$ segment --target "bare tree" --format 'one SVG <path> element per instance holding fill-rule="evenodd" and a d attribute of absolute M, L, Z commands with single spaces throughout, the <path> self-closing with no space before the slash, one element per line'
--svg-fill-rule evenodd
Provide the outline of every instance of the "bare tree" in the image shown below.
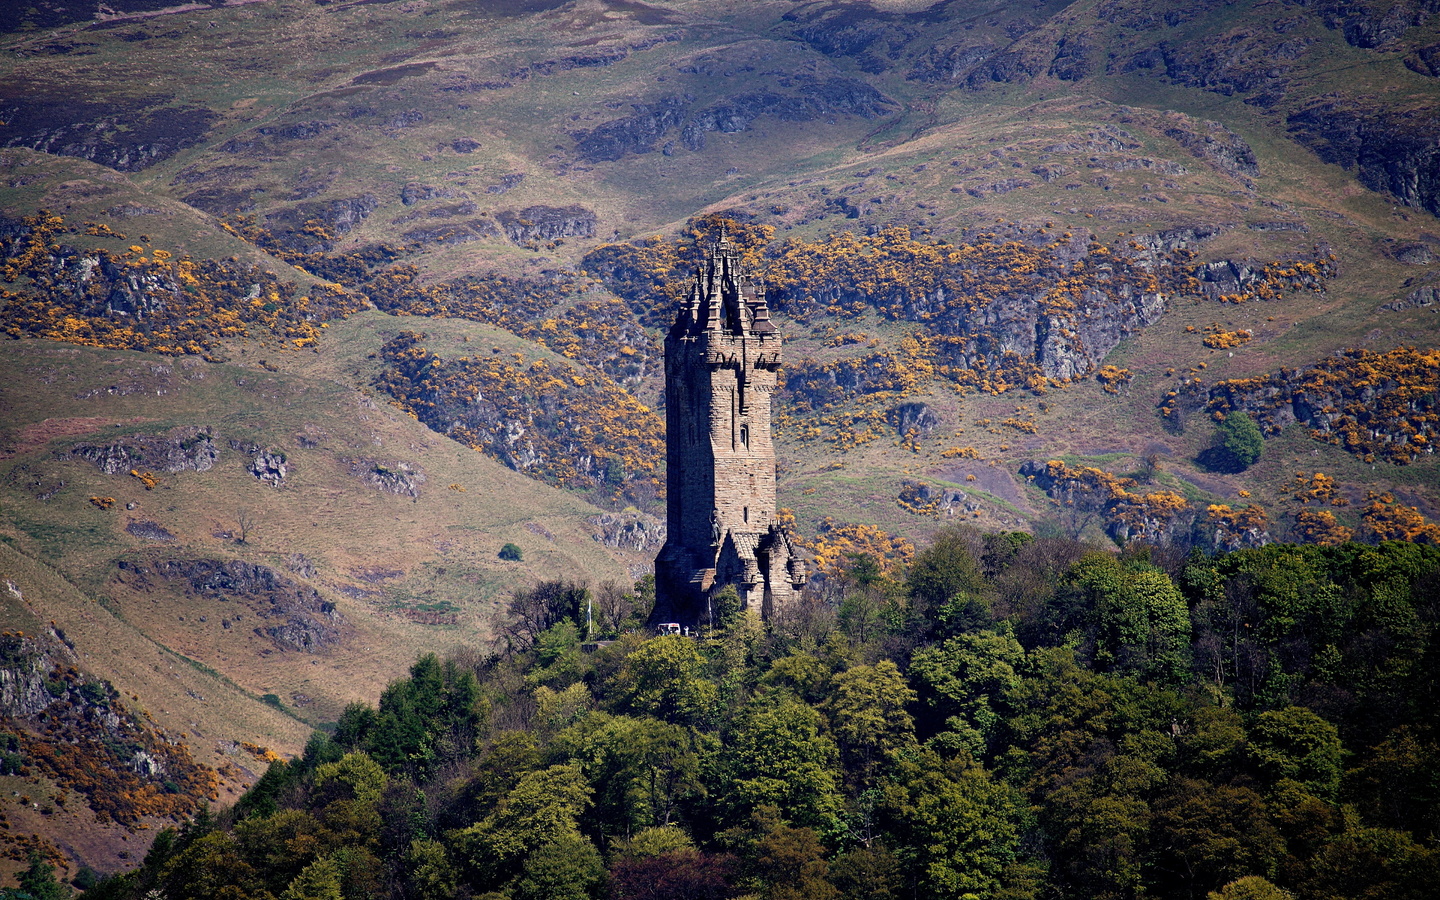
<path fill-rule="evenodd" d="M 585 583 L 555 580 L 541 582 L 533 588 L 518 587 L 514 589 L 508 607 L 510 622 L 498 631 L 496 639 L 497 651 L 506 654 L 521 652 L 533 646 L 541 633 L 568 617 L 578 625 L 583 624 L 585 604 L 589 593 Z"/>
<path fill-rule="evenodd" d="M 1144 484 L 1148 484 L 1152 483 L 1160 468 L 1160 458 L 1157 453 L 1151 452 L 1142 457 L 1141 462 L 1141 467 L 1138 474 L 1138 480 Z"/>
<path fill-rule="evenodd" d="M 254 511 L 246 507 L 239 507 L 234 511 L 238 529 L 237 543 L 243 544 L 247 543 L 248 537 L 258 525 L 258 520 Z"/>
<path fill-rule="evenodd" d="M 636 597 L 611 578 L 600 583 L 594 597 L 594 602 L 602 630 L 609 632 L 618 632 L 622 623 L 634 610 Z"/>

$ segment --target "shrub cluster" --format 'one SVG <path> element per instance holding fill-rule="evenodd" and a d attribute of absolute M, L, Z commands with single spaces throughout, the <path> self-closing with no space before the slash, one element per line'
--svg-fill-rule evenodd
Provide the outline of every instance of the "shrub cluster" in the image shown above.
<path fill-rule="evenodd" d="M 80 232 L 60 217 L 42 211 L 7 229 L 0 239 L 0 280 L 21 286 L 18 291 L 0 288 L 0 330 L 15 338 L 24 335 L 101 347 L 133 349 L 173 354 L 203 354 L 229 337 L 274 338 L 299 349 L 317 342 L 323 324 L 361 309 L 365 300 L 335 284 L 318 284 L 307 294 L 300 294 L 294 282 L 283 281 L 270 271 L 231 260 L 198 260 L 135 244 L 123 250 L 82 249 L 60 242 L 64 234 Z"/>
<path fill-rule="evenodd" d="M 1440 349 L 1402 347 L 1385 353 L 1350 348 L 1300 370 L 1285 368 L 1271 374 L 1220 381 L 1207 389 L 1197 376 L 1179 390 L 1167 392 L 1160 404 L 1162 415 L 1178 422 L 1187 408 L 1202 407 L 1218 418 L 1234 410 L 1247 411 L 1267 433 L 1277 433 L 1289 422 L 1298 421 L 1308 426 L 1315 438 L 1338 446 L 1370 463 L 1382 459 L 1404 466 L 1422 454 L 1432 454 L 1440 433 Z"/>
<path fill-rule="evenodd" d="M 592 491 L 598 497 L 647 504 L 658 496 L 664 453 L 664 425 L 660 418 L 604 376 L 583 365 L 491 353 L 445 360 L 424 346 L 424 336 L 405 330 L 385 344 L 380 353 L 387 365 L 376 383 L 425 424 L 497 459 L 512 468 L 555 485 Z"/>

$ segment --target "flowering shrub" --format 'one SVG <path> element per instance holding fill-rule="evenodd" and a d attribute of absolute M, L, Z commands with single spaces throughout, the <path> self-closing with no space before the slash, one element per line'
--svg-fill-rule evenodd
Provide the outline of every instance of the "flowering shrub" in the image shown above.
<path fill-rule="evenodd" d="M 1315 438 L 1338 446 L 1370 462 L 1381 458 L 1403 466 L 1422 454 L 1431 454 L 1440 435 L 1440 397 L 1435 388 L 1440 382 L 1440 349 L 1419 350 L 1410 346 L 1381 353 L 1360 349 L 1346 350 L 1302 370 L 1282 369 L 1272 374 L 1219 382 L 1209 390 L 1208 411 L 1222 415 L 1233 409 L 1245 409 L 1269 433 L 1278 432 L 1290 419 L 1307 424 Z M 1174 406 L 1176 398 L 1166 398 Z"/>
<path fill-rule="evenodd" d="M 860 556 L 868 556 L 875 560 L 883 573 L 894 578 L 914 557 L 914 546 L 905 538 L 893 535 L 873 525 L 839 522 L 827 516 L 819 525 L 816 536 L 808 542 L 801 540 L 802 546 L 812 555 L 817 572 L 832 577 L 844 572 L 851 559 Z"/>
<path fill-rule="evenodd" d="M 1327 510 L 1305 508 L 1296 512 L 1293 533 L 1296 540 L 1305 543 L 1325 545 L 1338 545 L 1349 541 L 1353 536 L 1353 530 L 1340 524 L 1333 513 Z"/>
<path fill-rule="evenodd" d="M 388 365 L 377 382 L 405 408 L 429 426 L 495 458 L 514 469 L 555 485 L 590 490 L 614 499 L 624 497 L 643 503 L 653 501 L 660 491 L 660 469 L 665 454 L 663 420 L 604 375 L 577 363 L 525 359 L 521 354 L 466 356 L 445 360 L 423 346 L 423 336 L 406 330 L 385 344 L 380 353 Z"/>
<path fill-rule="evenodd" d="M 1428 522 L 1418 509 L 1401 503 L 1389 492 L 1378 493 L 1370 492 L 1367 496 L 1368 502 L 1362 513 L 1362 536 L 1374 541 L 1397 540 L 1430 544 L 1440 544 L 1440 524 Z"/>
<path fill-rule="evenodd" d="M 21 286 L 18 292 L 0 288 L 0 330 L 14 338 L 24 335 L 100 347 L 132 349 L 174 354 L 202 354 L 229 337 L 274 338 L 298 348 L 317 342 L 322 323 L 348 315 L 362 308 L 364 299 L 332 284 L 319 284 L 302 296 L 293 282 L 281 281 L 273 272 L 231 261 L 199 260 L 137 245 L 121 251 L 83 250 L 57 242 L 62 234 L 80 232 L 59 216 L 41 212 L 25 218 L 16 238 L 0 241 L 0 281 Z"/>

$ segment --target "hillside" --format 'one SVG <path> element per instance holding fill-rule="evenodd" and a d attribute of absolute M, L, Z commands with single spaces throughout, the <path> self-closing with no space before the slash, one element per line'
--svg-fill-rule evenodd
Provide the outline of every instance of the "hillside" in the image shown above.
<path fill-rule="evenodd" d="M 899 559 L 945 524 L 1216 551 L 1270 542 L 1432 541 L 1440 530 L 1440 399 L 1440 8 L 1428 0 L 1197 5 L 1170 0 L 1019 4 L 915 0 L 332 0 L 116 0 L 101 9 L 55 0 L 0 12 L 0 515 L 21 657 L 65 662 L 115 690 L 221 777 L 221 798 L 259 772 L 254 754 L 215 749 L 230 740 L 295 753 L 309 727 L 335 721 L 348 701 L 372 699 L 422 651 L 488 641 L 510 588 L 550 577 L 628 583 L 662 542 L 661 337 L 702 242 L 726 230 L 764 276 L 787 351 L 777 411 L 781 501 L 828 576 L 856 549 Z M 1253 465 L 1217 453 L 1215 422 L 1242 410 L 1264 433 Z M 118 864 L 119 838 L 96 838 L 98 850 L 70 851 L 100 869 Z M 88 615 L 98 644 L 125 635 L 116 660 L 81 641 Z M 188 682 L 182 699 L 152 667 L 176 665 Z M 519 563 L 496 558 L 506 542 L 522 549 Z M 58 649 L 49 619 L 77 645 Z"/>
<path fill-rule="evenodd" d="M 12 343 L 0 364 L 0 406 L 5 412 L 0 530 L 6 633 L 20 639 L 3 669 L 6 730 L 40 737 L 62 708 L 79 711 L 81 740 L 104 739 L 82 693 L 32 693 L 57 670 L 119 689 L 107 703 L 185 753 L 203 790 L 186 787 L 173 807 L 101 814 L 98 797 L 82 800 L 77 772 L 48 769 L 29 752 L 29 773 L 2 776 L 21 794 L 71 794 L 62 817 L 10 815 L 16 835 L 32 828 L 78 862 L 107 871 L 143 849 L 148 828 L 206 798 L 227 803 L 264 769 L 269 753 L 297 753 L 313 728 L 336 720 L 346 704 L 371 698 L 423 651 L 489 644 L 496 611 L 512 587 L 547 577 L 627 581 L 645 556 L 601 544 L 600 512 L 435 435 L 391 407 L 333 381 L 203 361 L 41 342 Z M 496 558 L 507 542 L 522 548 L 521 562 Z M 360 316 L 339 337 L 359 336 L 368 325 Z M 493 336 L 477 325 L 467 330 L 481 340 Z M 157 769 L 155 785 L 175 778 Z"/>
<path fill-rule="evenodd" d="M 651 234 L 678 235 L 687 219 L 718 210 L 762 233 L 754 260 L 796 296 L 779 304 L 792 345 L 784 494 L 806 529 L 830 514 L 920 536 L 934 526 L 897 502 L 907 489 L 947 495 L 985 526 L 1033 527 L 1055 508 L 1015 476 L 1025 460 L 1060 457 L 1126 473 L 1152 453 L 1193 508 L 1235 500 L 1242 484 L 1193 462 L 1212 438 L 1205 426 L 1155 412 L 1170 391 L 1310 366 L 1337 350 L 1433 346 L 1436 244 L 1432 51 L 1440 34 L 1428 6 L 1231 4 L 1209 13 L 1177 4 L 964 5 L 953 3 L 248 3 L 183 13 L 139 3 L 94 22 L 52 9 L 52 31 L 11 34 L 13 95 L 5 142 L 107 167 L 11 153 L 10 214 L 45 208 L 77 230 L 88 221 L 197 259 L 268 252 L 305 321 L 345 315 L 361 293 L 385 310 L 476 318 L 566 354 L 650 406 L 658 400 L 657 334 L 670 300 L 645 284 L 684 278 L 689 250 L 656 259 Z M 1428 445 L 1411 454 L 1414 470 L 1354 464 L 1352 456 L 1282 435 L 1244 484 L 1285 537 L 1294 525 L 1283 491 L 1298 470 L 1337 477 L 1357 505 L 1369 491 L 1395 491 L 1432 520 L 1437 511 Z M 839 233 L 863 238 L 902 227 L 910 237 L 861 251 L 877 279 L 825 268 Z M 635 460 L 622 490 L 605 492 L 598 470 L 574 482 L 616 502 L 652 506 L 650 461 Z M 980 315 L 950 315 L 936 287 L 991 299 Z M 467 442 L 486 447 L 515 423 L 499 414 L 473 427 Z M 896 426 L 901 402 L 927 404 L 917 441 Z M 77 252 L 125 253 L 125 242 L 75 233 Z M 1071 290 L 1083 314 L 1049 322 L 1058 290 Z M 818 378 L 848 382 L 817 405 L 804 389 Z M 268 56 L 249 34 L 262 29 L 294 52 Z M 312 332 L 284 321 L 269 328 L 277 340 L 306 340 Z M 19 331 L 64 337 L 35 312 Z M 900 380 L 853 375 L 890 366 L 911 371 Z M 1037 373 L 1057 387 L 1040 400 L 1028 379 Z M 956 279 L 973 256 L 994 271 Z M 556 481 L 559 462 L 539 460 L 534 474 Z M 938 241 L 970 255 L 932 261 Z M 1093 381 L 1106 363 L 1124 372 L 1116 383 Z M 58 96 L 94 98 L 61 114 Z M 1034 264 L 1039 276 L 1022 285 L 1009 276 Z"/>

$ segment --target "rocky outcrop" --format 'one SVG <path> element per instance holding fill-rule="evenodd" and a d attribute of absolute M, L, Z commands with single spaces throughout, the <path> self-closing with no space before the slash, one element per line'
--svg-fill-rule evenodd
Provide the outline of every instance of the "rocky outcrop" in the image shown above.
<path fill-rule="evenodd" d="M 519 186 L 526 177 L 524 173 L 511 173 L 501 177 L 500 181 L 485 188 L 486 192 L 491 194 L 502 195 Z"/>
<path fill-rule="evenodd" d="M 1227 96 L 1242 95 L 1247 103 L 1269 108 L 1284 100 L 1292 70 L 1314 42 L 1313 38 L 1280 30 L 1242 27 L 1212 37 L 1204 42 L 1174 43 L 1167 41 L 1135 50 L 1119 68 L 1123 72 L 1161 72 L 1173 83 L 1198 88 Z"/>
<path fill-rule="evenodd" d="M 576 150 L 582 159 L 593 162 L 618 160 L 629 154 L 643 154 L 656 150 L 656 143 L 664 133 L 680 126 L 684 121 L 687 109 L 685 101 L 677 97 L 670 97 L 648 104 L 635 104 L 633 114 L 601 125 L 588 131 L 571 134 L 576 143 Z"/>
<path fill-rule="evenodd" d="M 958 515 L 972 515 L 982 510 L 982 503 L 963 490 L 939 487 L 921 482 L 907 480 L 902 482 L 897 498 L 898 505 L 910 512 L 920 515 L 951 517 Z"/>
<path fill-rule="evenodd" d="M 285 483 L 288 473 L 288 461 L 286 455 L 278 450 L 270 449 L 257 453 L 247 470 L 258 480 L 269 485 L 278 487 Z"/>
<path fill-rule="evenodd" d="M 399 461 L 392 463 L 383 463 L 373 459 L 353 459 L 348 462 L 348 468 L 351 475 L 360 479 L 372 487 L 392 494 L 417 498 L 426 479 L 425 475 L 419 467 L 409 462 Z"/>
<path fill-rule="evenodd" d="M 220 145 L 219 149 L 226 153 L 255 155 L 277 149 L 274 145 L 292 141 L 300 141 L 312 139 L 337 126 L 335 122 L 303 121 L 284 125 L 264 126 L 245 133 L 229 140 Z"/>
<path fill-rule="evenodd" d="M 1440 122 L 1431 106 L 1411 109 L 1391 109 L 1356 104 L 1351 99 L 1332 96 L 1318 100 L 1286 118 L 1291 135 L 1325 161 L 1353 171 L 1367 188 L 1391 195 L 1406 204 L 1440 216 Z"/>
<path fill-rule="evenodd" d="M 925 82 L 949 81 L 954 82 L 964 80 L 969 73 L 992 56 L 997 48 L 992 42 L 987 42 L 934 48 L 917 62 L 907 75 L 907 79 Z"/>
<path fill-rule="evenodd" d="M 126 523 L 125 529 L 127 533 L 146 540 L 164 543 L 172 543 L 176 541 L 175 535 L 156 522 L 147 520 L 132 520 Z"/>
<path fill-rule="evenodd" d="M 429 427 L 483 452 L 516 471 L 573 489 L 604 491 L 608 498 L 641 505 L 653 502 L 657 487 L 656 468 L 663 456 L 664 423 L 626 391 L 588 366 L 541 359 L 522 361 L 492 355 L 445 360 L 422 345 L 423 336 L 405 330 L 380 349 L 387 366 L 375 383 L 410 408 Z M 368 477 L 365 461 L 357 461 L 351 472 Z"/>
<path fill-rule="evenodd" d="M 148 562 L 118 561 L 116 579 L 137 590 L 152 590 L 155 581 L 183 583 L 185 591 L 192 596 L 218 602 L 241 601 L 264 621 L 255 633 L 269 638 L 280 649 L 316 653 L 338 644 L 342 638 L 343 618 L 333 604 L 323 599 L 319 593 L 267 567 L 242 560 L 196 559 L 161 559 Z"/>
<path fill-rule="evenodd" d="M 803 122 L 838 116 L 873 118 L 896 109 L 894 102 L 866 83 L 853 79 L 835 77 L 823 80 L 796 80 L 789 92 L 761 91 L 738 94 L 695 109 L 688 100 L 672 96 L 650 104 L 636 104 L 632 115 L 603 124 L 592 130 L 572 133 L 580 158 L 593 162 L 617 160 L 627 155 L 652 152 L 662 136 L 678 128 L 683 144 L 693 152 L 704 148 L 704 135 L 710 132 L 735 133 L 747 130 L 762 116 L 790 122 Z"/>
<path fill-rule="evenodd" d="M 1440 438 L 1440 399 L 1434 388 L 1440 381 L 1440 351 L 1402 347 L 1382 354 L 1358 349 L 1343 351 L 1299 370 L 1284 368 L 1266 375 L 1222 381 L 1207 389 L 1195 383 L 1186 393 L 1204 400 L 1207 411 L 1221 414 L 1237 409 L 1246 411 L 1266 433 L 1276 434 L 1295 421 L 1309 427 L 1313 436 L 1368 459 L 1382 457 L 1402 465 L 1433 453 Z"/>
<path fill-rule="evenodd" d="M 966 85 L 972 89 L 979 89 L 993 83 L 1024 83 L 1045 71 L 1047 64 L 1045 60 L 1035 55 L 1014 49 L 1008 49 L 989 56 L 983 62 L 972 69 L 966 78 Z"/>
<path fill-rule="evenodd" d="M 1321 242 L 1312 258 L 1266 263 L 1250 260 L 1224 259 L 1201 264 L 1192 271 L 1199 284 L 1199 293 L 1208 299 L 1219 300 L 1229 297 L 1275 299 L 1287 293 L 1303 290 L 1322 292 L 1328 280 L 1338 274 L 1328 246 Z"/>
<path fill-rule="evenodd" d="M 48 676 L 55 664 L 48 654 L 42 653 L 24 638 L 14 637 L 7 633 L 0 641 L 0 715 L 19 718 L 33 716 L 46 709 L 58 699 L 51 689 Z"/>
<path fill-rule="evenodd" d="M 1093 66 L 1089 58 L 1092 51 L 1091 43 L 1083 33 L 1062 37 L 1056 45 L 1056 52 L 1048 68 L 1048 74 L 1061 80 L 1074 82 L 1083 79 L 1093 71 Z"/>
<path fill-rule="evenodd" d="M 1380 310 L 1392 312 L 1410 309 L 1424 308 L 1440 304 L 1440 285 L 1431 285 L 1417 287 L 1402 298 L 1383 305 Z"/>
<path fill-rule="evenodd" d="M 1132 541 L 1160 545 L 1174 543 L 1189 535 L 1196 517 L 1196 510 L 1179 494 L 1164 490 L 1144 491 L 1134 480 L 1091 467 L 1071 466 L 1057 460 L 1029 460 L 1020 467 L 1019 474 L 1031 481 L 1057 503 L 1061 522 L 1073 535 L 1077 535 L 1092 522 L 1097 524 L 1113 539 L 1121 543 Z"/>
<path fill-rule="evenodd" d="M 908 402 L 897 405 L 886 412 L 886 421 L 891 424 L 902 439 L 912 435 L 927 435 L 940 424 L 940 419 L 927 404 L 920 402 Z"/>
<path fill-rule="evenodd" d="M 400 197 L 403 205 L 410 206 L 425 200 L 436 199 L 451 199 L 464 196 L 464 192 L 459 192 L 451 188 L 437 186 L 419 182 L 408 182 L 402 188 Z"/>
<path fill-rule="evenodd" d="M 1164 295 L 1144 290 L 1122 281 L 1105 290 L 1090 288 L 1081 291 L 1072 308 L 1063 314 L 1049 311 L 1041 295 L 1025 293 L 999 298 L 981 308 L 948 304 L 945 316 L 932 319 L 942 333 L 968 338 L 947 362 L 980 371 L 1009 356 L 1033 361 L 1047 377 L 1065 381 L 1088 373 L 1126 336 L 1157 321 L 1167 307 Z M 912 299 L 906 318 L 931 319 L 930 310 L 939 307 L 944 297 L 928 296 Z"/>
<path fill-rule="evenodd" d="M 642 553 L 653 553 L 663 546 L 666 536 L 666 524 L 653 516 L 636 512 L 605 513 L 591 517 L 585 521 L 592 526 L 592 538 L 608 547 Z"/>
<path fill-rule="evenodd" d="M 1431 77 L 1440 77 L 1440 42 L 1426 46 L 1418 48 L 1404 58 L 1404 64 L 1412 71 Z"/>
<path fill-rule="evenodd" d="M 185 471 L 203 472 L 209 470 L 219 458 L 219 451 L 214 442 L 211 430 L 207 427 L 181 426 L 161 435 L 133 434 L 107 442 L 83 442 L 72 445 L 70 455 L 88 460 L 103 472 L 110 475 L 127 473 L 133 469 L 155 471 L 173 474 Z"/>
<path fill-rule="evenodd" d="M 1164 130 L 1165 134 L 1197 157 L 1204 160 L 1226 174 L 1251 178 L 1258 177 L 1260 172 L 1253 150 L 1242 138 L 1219 123 L 1211 121 L 1197 123 L 1185 117 L 1174 116 Z"/>
<path fill-rule="evenodd" d="M 1377 48 L 1401 36 L 1411 27 L 1421 24 L 1430 16 L 1440 11 L 1440 3 L 1435 0 L 1320 0 L 1311 0 L 1311 4 L 1321 16 L 1327 26 L 1340 31 L 1351 45 L 1367 49 Z"/>
<path fill-rule="evenodd" d="M 501 229 L 512 242 L 521 245 L 540 240 L 549 241 L 569 237 L 589 238 L 594 236 L 597 218 L 594 212 L 581 206 L 555 207 L 537 205 L 518 210 L 505 210 L 497 213 L 496 218 Z"/>
<path fill-rule="evenodd" d="M 21 146 L 52 154 L 82 158 L 120 171 L 137 172 L 168 159 L 180 151 L 201 143 L 220 115 L 208 109 L 184 106 L 163 106 L 170 98 L 161 98 L 129 104 L 86 102 L 70 97 L 48 97 L 38 91 L 25 98 L 25 89 L 20 87 L 20 100 L 5 99 L 3 146 Z"/>
<path fill-rule="evenodd" d="M 500 228 L 494 221 L 487 218 L 481 218 L 464 222 L 422 227 L 404 231 L 401 236 L 406 243 L 439 246 L 456 245 L 480 240 L 500 234 Z"/>
<path fill-rule="evenodd" d="M 304 253 L 326 252 L 333 247 L 337 239 L 361 224 L 379 205 L 378 197 L 368 193 L 361 196 L 337 199 L 326 202 L 309 202 L 277 211 L 266 216 L 266 223 L 276 240 L 287 248 Z"/>
<path fill-rule="evenodd" d="M 1405 242 L 1393 245 L 1389 250 L 1391 256 L 1397 261 L 1405 265 L 1420 266 L 1428 266 L 1435 262 L 1436 256 L 1425 243 Z"/>

